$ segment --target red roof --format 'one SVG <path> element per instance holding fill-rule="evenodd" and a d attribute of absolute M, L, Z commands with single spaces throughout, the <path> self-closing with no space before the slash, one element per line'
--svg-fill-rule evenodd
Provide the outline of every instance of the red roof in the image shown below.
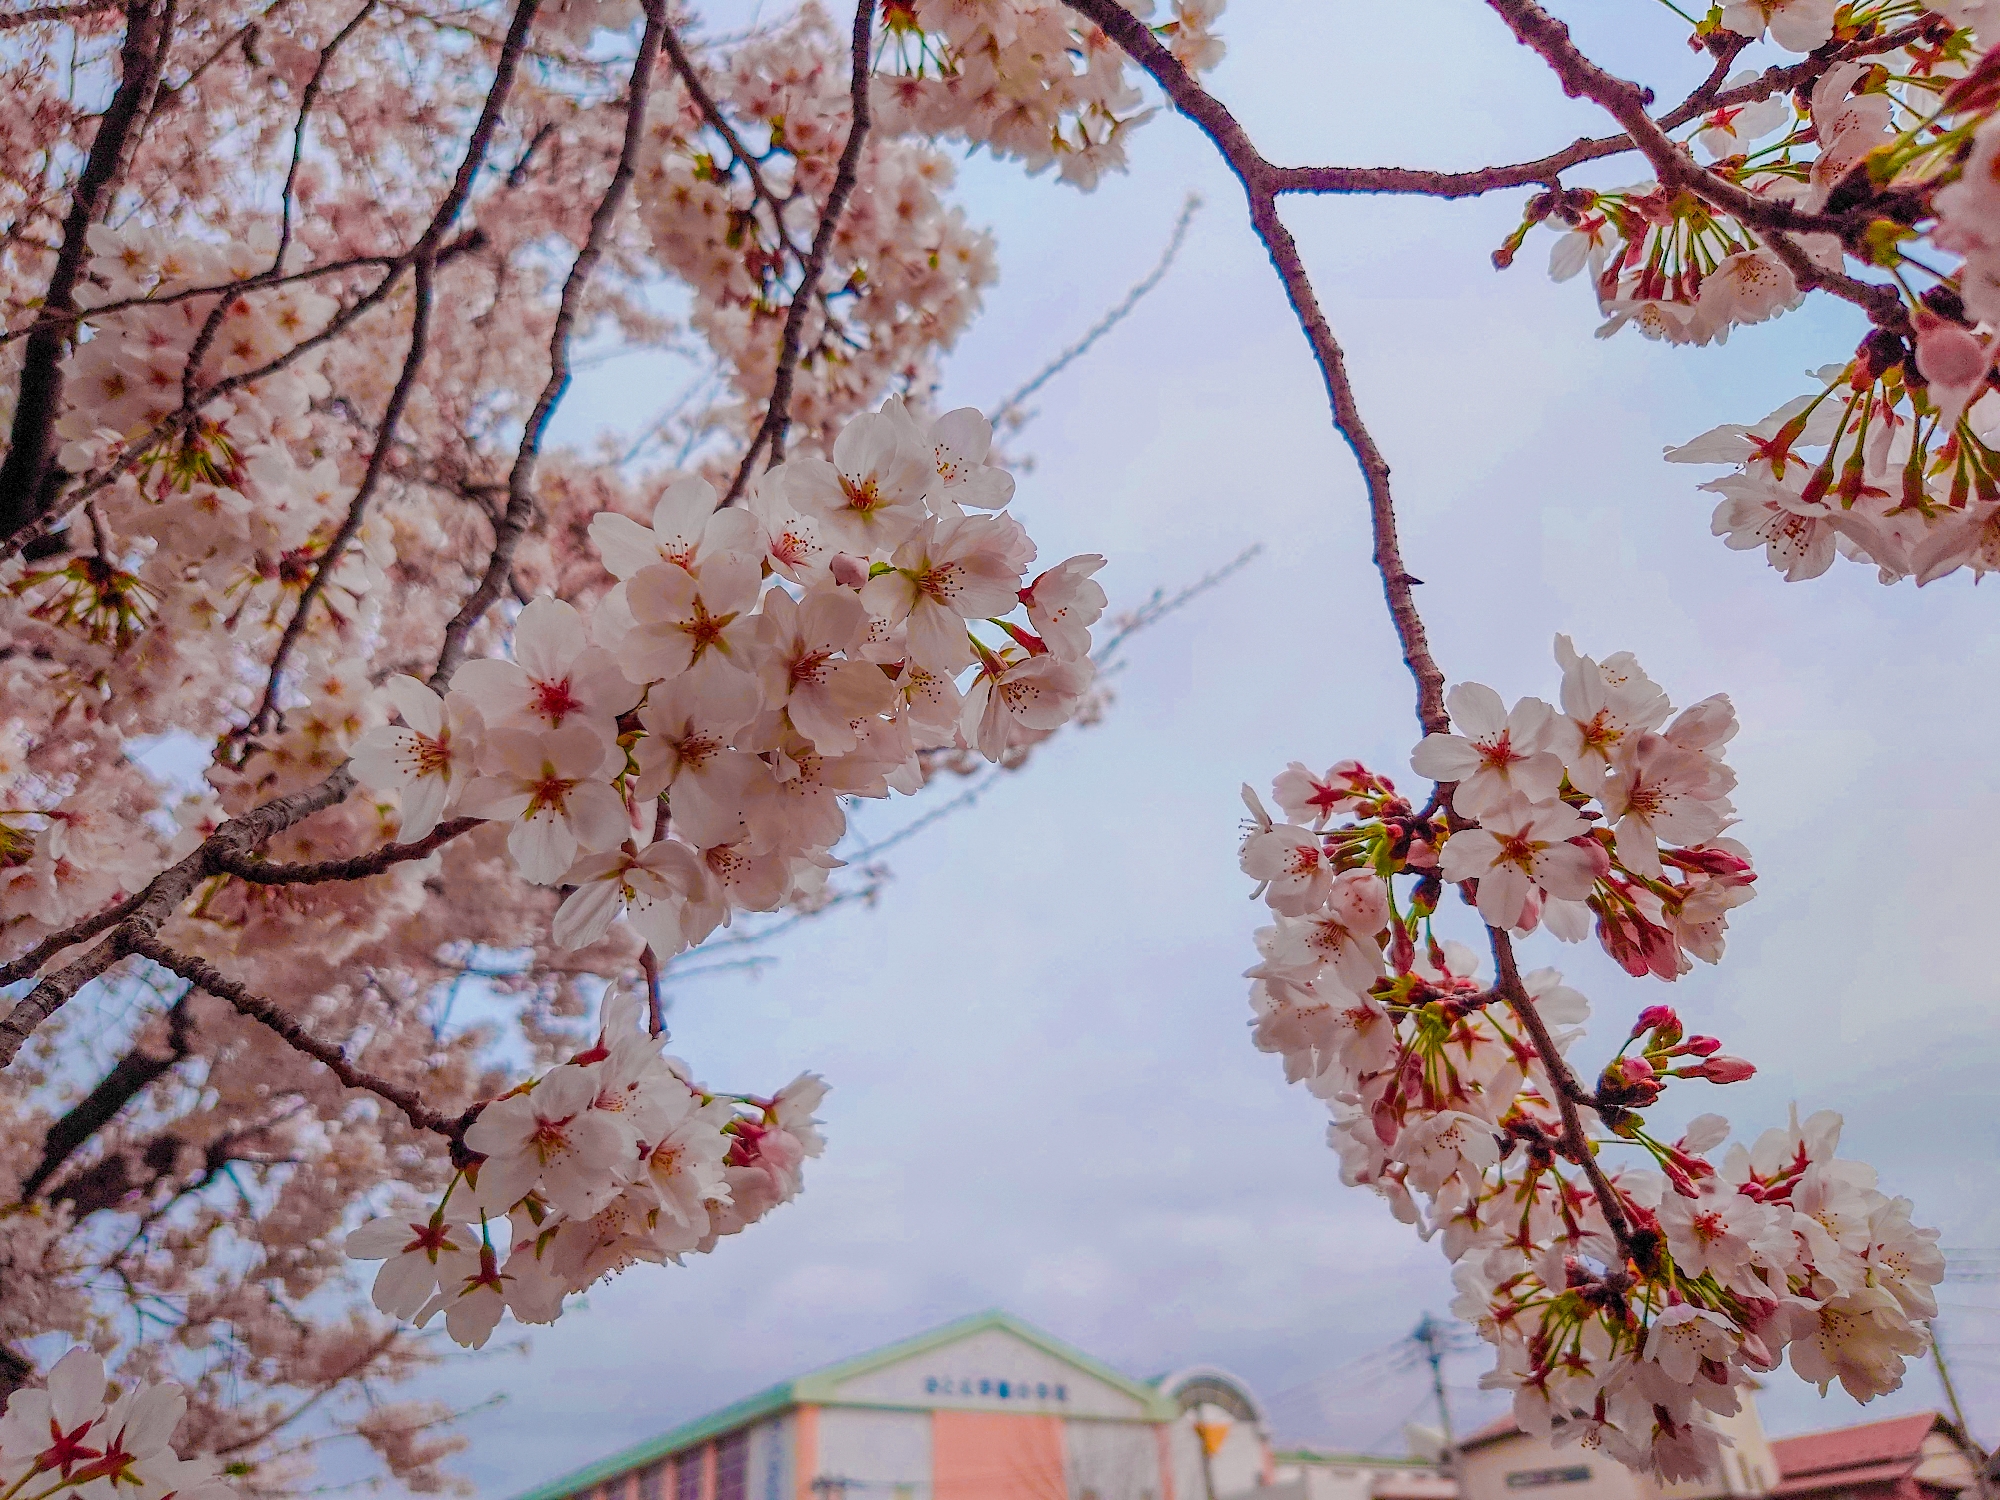
<path fill-rule="evenodd" d="M 1923 1441 L 1942 1421 L 1938 1413 L 1925 1412 L 1860 1425 L 1771 1441 L 1771 1448 L 1782 1478 L 1774 1493 L 1782 1495 L 1843 1484 L 1891 1481 L 1911 1473 L 1921 1459 Z"/>

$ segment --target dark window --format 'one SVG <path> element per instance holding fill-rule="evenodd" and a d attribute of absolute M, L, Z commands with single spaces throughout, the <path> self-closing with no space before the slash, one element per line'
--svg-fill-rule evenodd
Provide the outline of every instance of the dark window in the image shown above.
<path fill-rule="evenodd" d="M 1521 1489 L 1588 1481 L 1591 1472 L 1588 1466 L 1575 1466 L 1512 1472 L 1507 1474 L 1505 1482 L 1508 1489 Z"/>
<path fill-rule="evenodd" d="M 666 1465 L 658 1462 L 640 1472 L 638 1484 L 638 1500 L 664 1500 L 664 1481 Z"/>
<path fill-rule="evenodd" d="M 679 1455 L 677 1461 L 676 1500 L 701 1500 L 703 1457 L 704 1449 L 693 1449 Z"/>
<path fill-rule="evenodd" d="M 715 1445 L 716 1457 L 715 1492 L 713 1500 L 747 1500 L 748 1431 L 739 1430 L 720 1439 Z"/>

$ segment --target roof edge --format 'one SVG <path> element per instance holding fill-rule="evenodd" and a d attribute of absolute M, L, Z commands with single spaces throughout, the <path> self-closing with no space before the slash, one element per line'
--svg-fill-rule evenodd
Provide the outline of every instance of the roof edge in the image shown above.
<path fill-rule="evenodd" d="M 795 1381 L 773 1386 L 579 1469 L 561 1475 L 517 1496 L 513 1500 L 558 1500 L 665 1457 L 755 1419 L 799 1405 Z"/>

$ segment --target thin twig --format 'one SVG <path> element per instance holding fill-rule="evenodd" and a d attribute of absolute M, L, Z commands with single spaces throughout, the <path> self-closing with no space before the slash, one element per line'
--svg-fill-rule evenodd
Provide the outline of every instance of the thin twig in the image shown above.
<path fill-rule="evenodd" d="M 469 635 L 508 583 L 517 546 L 537 513 L 532 484 L 547 426 L 570 382 L 570 340 L 584 298 L 637 169 L 637 157 L 643 144 L 655 62 L 660 51 L 667 0 L 647 0 L 645 29 L 631 73 L 621 149 L 612 177 L 592 214 L 585 241 L 571 267 L 562 290 L 550 340 L 550 373 L 529 417 L 509 475 L 507 505 L 495 528 L 494 542 L 483 577 L 448 624 L 431 686 L 440 692 L 464 657 Z"/>
<path fill-rule="evenodd" d="M 312 607 L 325 590 L 346 549 L 365 521 L 366 511 L 384 473 L 403 416 L 427 353 L 435 273 L 434 256 L 421 254 L 415 263 L 412 323 L 405 360 L 387 403 L 365 471 L 341 524 L 320 555 L 275 650 L 269 666 L 262 700 L 245 728 L 252 734 L 279 716 L 278 701 L 285 665 L 308 623 Z"/>
<path fill-rule="evenodd" d="M 1155 266 L 1079 339 L 1066 348 L 1033 377 L 991 410 L 991 420 L 996 424 L 1016 413 L 1025 401 L 1084 354 L 1127 317 L 1146 296 L 1157 287 L 1177 258 L 1193 218 L 1202 206 L 1202 199 L 1190 191 L 1176 220 L 1167 244 Z"/>
<path fill-rule="evenodd" d="M 783 462 L 790 406 L 806 316 L 815 296 L 840 220 L 857 179 L 861 151 L 870 125 L 869 93 L 872 70 L 871 49 L 874 0 L 858 0 L 851 44 L 850 128 L 798 287 L 794 292 L 782 330 L 772 390 L 763 419 L 721 504 L 731 506 L 744 492 L 757 457 L 768 445 L 771 465 Z"/>

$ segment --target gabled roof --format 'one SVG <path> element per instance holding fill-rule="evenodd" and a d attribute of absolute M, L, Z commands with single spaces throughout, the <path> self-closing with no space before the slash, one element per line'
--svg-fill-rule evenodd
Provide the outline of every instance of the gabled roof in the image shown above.
<path fill-rule="evenodd" d="M 839 1386 L 852 1379 L 984 1331 L 1001 1330 L 1138 1401 L 1145 1420 L 1172 1421 L 1178 1413 L 1174 1403 L 1151 1385 L 1129 1378 L 1002 1310 L 988 1310 L 773 1386 L 583 1468 L 556 1478 L 520 1496 L 515 1500 L 559 1500 L 758 1420 L 801 1405 L 853 1404 L 839 1396 Z"/>
<path fill-rule="evenodd" d="M 1937 1412 L 1924 1412 L 1844 1428 L 1773 1440 L 1770 1446 L 1781 1473 L 1779 1492 L 1819 1488 L 1827 1485 L 1897 1477 L 1912 1472 L 1922 1459 L 1924 1439 L 1941 1426 L 1956 1438 L 1956 1429 Z"/>

